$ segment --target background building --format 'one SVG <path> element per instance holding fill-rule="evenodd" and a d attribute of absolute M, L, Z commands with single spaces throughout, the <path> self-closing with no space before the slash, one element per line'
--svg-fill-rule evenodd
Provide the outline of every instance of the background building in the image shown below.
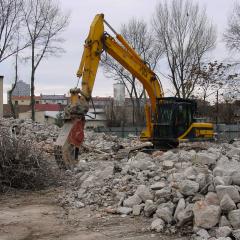
<path fill-rule="evenodd" d="M 68 103 L 68 98 L 65 94 L 63 95 L 45 95 L 41 94 L 40 96 L 41 98 L 40 103 L 43 104 L 56 104 L 67 105 Z"/>
<path fill-rule="evenodd" d="M 15 105 L 30 105 L 31 101 L 31 97 L 29 96 L 12 96 L 12 103 Z M 35 96 L 35 102 L 36 104 L 40 103 L 41 97 L 39 96 Z"/>
<path fill-rule="evenodd" d="M 114 92 L 114 105 L 117 106 L 124 106 L 125 102 L 125 86 L 124 84 L 119 82 L 120 83 L 117 83 L 113 84 Z"/>
<path fill-rule="evenodd" d="M 17 83 L 15 88 L 12 94 L 12 96 L 30 96 L 30 84 L 28 84 L 24 82 L 21 80 L 20 79 Z"/>

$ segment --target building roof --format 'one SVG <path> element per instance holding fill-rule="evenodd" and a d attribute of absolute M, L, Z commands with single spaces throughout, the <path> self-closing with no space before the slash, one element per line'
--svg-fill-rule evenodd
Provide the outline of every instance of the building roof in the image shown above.
<path fill-rule="evenodd" d="M 35 104 L 35 109 L 38 111 L 63 111 L 65 106 L 64 106 L 60 104 Z"/>
<path fill-rule="evenodd" d="M 35 110 L 38 111 L 43 111 L 47 113 L 47 115 L 52 116 L 52 117 L 58 113 L 59 111 L 63 111 L 64 110 L 64 106 L 59 104 L 35 104 Z M 16 107 L 15 105 L 16 111 L 17 117 L 19 113 L 22 113 L 27 112 L 31 110 L 31 106 L 29 105 L 17 105 Z M 12 117 L 12 115 L 11 108 L 9 104 L 4 104 L 3 107 L 3 116 L 6 117 Z"/>
<path fill-rule="evenodd" d="M 12 100 L 31 100 L 31 96 L 12 96 Z M 41 98 L 41 96 L 35 96 L 35 100 L 40 100 Z"/>
<path fill-rule="evenodd" d="M 55 95 L 41 95 L 41 99 L 44 100 L 67 100 L 67 98 L 65 94 L 63 95 L 57 95 L 53 94 Z"/>
<path fill-rule="evenodd" d="M 114 104 L 114 100 L 115 101 L 113 97 L 93 97 L 93 102 L 95 106 L 101 107 L 109 105 L 113 102 Z M 124 106 L 132 106 L 132 101 L 135 101 L 136 103 L 136 99 L 126 98 L 125 96 L 124 102 Z M 145 99 L 142 98 L 140 101 L 140 103 L 142 106 L 145 105 Z M 149 104 L 150 100 L 148 97 L 146 101 L 147 101 Z M 92 106 L 92 102 L 90 102 L 91 107 Z"/>
<path fill-rule="evenodd" d="M 112 97 L 103 97 L 95 96 L 97 97 L 92 97 L 93 100 L 105 100 L 106 101 L 111 100 L 114 98 Z"/>

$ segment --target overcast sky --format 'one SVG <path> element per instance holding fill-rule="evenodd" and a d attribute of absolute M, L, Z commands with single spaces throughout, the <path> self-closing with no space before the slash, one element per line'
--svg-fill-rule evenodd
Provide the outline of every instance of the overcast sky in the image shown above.
<path fill-rule="evenodd" d="M 146 20 L 150 23 L 153 14 L 157 4 L 160 0 L 84 0 L 60 0 L 63 11 L 71 11 L 70 23 L 62 38 L 66 40 L 63 45 L 65 53 L 58 58 L 52 57 L 43 60 L 36 73 L 36 94 L 62 94 L 67 93 L 70 88 L 75 86 L 77 81 L 76 73 L 80 60 L 83 48 L 83 44 L 88 32 L 92 20 L 97 13 L 104 13 L 106 19 L 116 30 L 120 30 L 121 24 L 126 23 L 133 17 Z M 226 27 L 228 17 L 232 10 L 233 6 L 234 0 L 192 0 L 199 2 L 200 5 L 206 7 L 209 19 L 217 26 L 218 34 L 218 44 L 215 50 L 210 53 L 211 59 L 217 59 L 220 61 L 226 61 L 231 58 L 231 54 L 227 52 L 222 41 L 222 34 Z M 109 96 L 113 95 L 113 81 L 104 77 L 99 69 L 96 79 L 96 83 L 93 92 L 93 96 Z M 5 76 L 4 83 L 5 103 L 6 101 L 6 92 L 9 88 L 11 82 L 14 75 L 13 65 L 10 60 L 0 64 L 0 74 Z M 29 83 L 30 76 L 27 64 L 21 64 L 20 69 L 20 79 Z M 162 79 L 165 91 L 170 88 L 168 83 Z"/>

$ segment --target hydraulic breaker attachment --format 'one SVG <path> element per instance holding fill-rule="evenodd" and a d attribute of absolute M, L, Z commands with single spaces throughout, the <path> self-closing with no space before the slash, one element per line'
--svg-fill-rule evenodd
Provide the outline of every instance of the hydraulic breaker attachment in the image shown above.
<path fill-rule="evenodd" d="M 73 166 L 76 166 L 78 162 L 78 156 L 79 148 L 82 143 L 84 139 L 84 127 L 85 121 L 84 117 L 81 119 L 67 120 L 62 128 L 54 147 L 55 157 L 57 163 L 60 168 L 65 169 L 71 169 L 75 167 Z"/>

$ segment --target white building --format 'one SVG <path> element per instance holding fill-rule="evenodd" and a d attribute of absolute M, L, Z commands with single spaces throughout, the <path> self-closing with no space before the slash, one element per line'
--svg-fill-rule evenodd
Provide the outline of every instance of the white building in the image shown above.
<path fill-rule="evenodd" d="M 63 95 L 45 95 L 41 94 L 41 98 L 40 103 L 43 104 L 56 104 L 67 105 L 68 103 L 68 99 L 65 94 Z"/>
<path fill-rule="evenodd" d="M 117 83 L 113 84 L 114 94 L 114 105 L 117 106 L 124 106 L 125 100 L 125 86 L 124 84 L 119 82 L 120 83 Z"/>

